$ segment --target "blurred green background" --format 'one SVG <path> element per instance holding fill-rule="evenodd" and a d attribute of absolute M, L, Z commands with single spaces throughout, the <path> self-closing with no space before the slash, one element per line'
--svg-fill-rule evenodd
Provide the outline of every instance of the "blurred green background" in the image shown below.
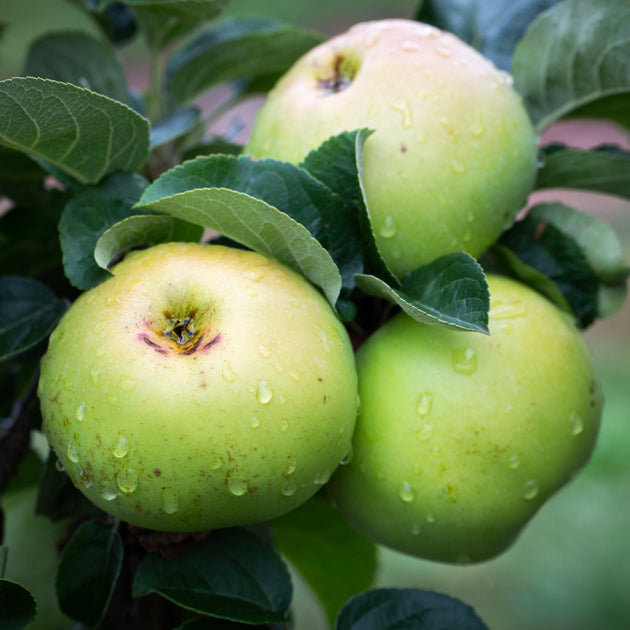
<path fill-rule="evenodd" d="M 378 586 L 413 586 L 448 593 L 473 605 L 492 630 L 628 630 L 630 626 L 630 405 L 630 304 L 626 304 L 623 310 L 610 319 L 598 323 L 585 333 L 599 372 L 606 398 L 602 429 L 594 456 L 583 472 L 540 511 L 510 550 L 493 561 L 469 567 L 453 567 L 413 559 L 381 548 Z M 410 17 L 416 6 L 416 1 L 390 0 L 321 0 L 314 2 L 287 0 L 233 0 L 226 11 L 232 14 L 256 13 L 270 15 L 332 35 L 361 20 L 388 17 Z M 19 74 L 29 42 L 44 31 L 77 28 L 94 32 L 94 26 L 68 0 L 0 0 L 0 22 L 8 24 L 0 41 L 0 78 Z M 622 241 L 626 257 L 630 261 L 630 202 L 586 194 L 577 195 L 555 190 L 544 199 L 562 199 L 585 211 L 599 214 L 613 225 Z M 628 135 L 612 127 L 571 122 L 557 125 L 546 133 L 544 140 L 562 141 L 582 147 L 593 146 L 603 141 L 628 143 Z M 325 630 L 326 626 L 322 612 L 305 585 L 297 579 L 297 630 Z M 120 52 L 130 72 L 142 72 L 142 59 L 138 59 L 138 48 L 133 46 Z"/>

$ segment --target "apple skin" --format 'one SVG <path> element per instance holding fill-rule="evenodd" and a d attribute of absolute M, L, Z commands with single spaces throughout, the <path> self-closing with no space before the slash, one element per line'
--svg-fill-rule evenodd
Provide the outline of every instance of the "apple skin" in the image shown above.
<path fill-rule="evenodd" d="M 75 485 L 99 508 L 132 524 L 162 531 L 200 531 L 268 520 L 297 507 L 320 489 L 349 450 L 357 411 L 357 378 L 352 348 L 345 329 L 321 294 L 297 273 L 257 253 L 215 245 L 168 243 L 130 254 L 112 270 L 115 276 L 80 296 L 53 331 L 42 365 L 39 390 L 45 434 Z M 190 337 L 186 342 L 183 322 L 191 316 Z"/>
<path fill-rule="evenodd" d="M 364 147 L 363 182 L 377 246 L 390 269 L 399 277 L 444 254 L 462 250 L 476 257 L 483 253 L 511 223 L 532 190 L 537 166 L 536 135 L 520 98 L 511 85 L 511 77 L 453 35 L 416 21 L 397 19 L 363 22 L 307 52 L 277 83 L 258 112 L 245 153 L 257 158 L 274 158 L 298 164 L 312 150 L 333 135 L 365 127 L 374 130 Z"/>
<path fill-rule="evenodd" d="M 538 293 L 513 280 L 498 276 L 488 277 L 491 294 L 490 335 L 428 326 L 399 313 L 375 332 L 356 353 L 361 407 L 353 440 L 353 458 L 348 465 L 340 467 L 327 486 L 333 503 L 355 528 L 378 543 L 413 556 L 454 564 L 484 561 L 507 549 L 524 525 L 553 493 L 566 484 L 587 461 L 596 441 L 603 402 L 584 341 L 570 319 Z"/>

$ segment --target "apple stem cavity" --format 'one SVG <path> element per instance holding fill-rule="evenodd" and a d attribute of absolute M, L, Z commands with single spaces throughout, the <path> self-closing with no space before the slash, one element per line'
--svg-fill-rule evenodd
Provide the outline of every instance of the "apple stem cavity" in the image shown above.
<path fill-rule="evenodd" d="M 333 66 L 333 72 L 332 76 L 322 79 L 318 79 L 317 83 L 319 88 L 329 94 L 334 94 L 345 90 L 352 82 L 356 74 L 356 70 L 346 58 L 342 55 L 336 55 Z"/>

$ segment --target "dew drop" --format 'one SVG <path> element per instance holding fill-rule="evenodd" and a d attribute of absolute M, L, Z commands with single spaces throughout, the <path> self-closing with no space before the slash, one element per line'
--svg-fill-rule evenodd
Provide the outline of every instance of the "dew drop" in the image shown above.
<path fill-rule="evenodd" d="M 270 385 L 268 381 L 264 379 L 259 381 L 256 391 L 256 397 L 261 404 L 268 404 L 271 400 L 273 396 L 273 392 Z"/>
<path fill-rule="evenodd" d="M 226 382 L 231 383 L 235 380 L 237 375 L 232 366 L 229 360 L 224 360 L 222 368 L 222 377 Z"/>
<path fill-rule="evenodd" d="M 124 377 L 120 383 L 120 389 L 125 392 L 130 392 L 134 390 L 136 386 L 136 380 L 130 377 Z"/>
<path fill-rule="evenodd" d="M 243 272 L 243 276 L 247 279 L 253 282 L 259 282 L 263 277 L 264 273 L 262 269 L 249 269 Z"/>
<path fill-rule="evenodd" d="M 99 492 L 102 498 L 108 501 L 113 501 L 118 497 L 118 493 L 110 485 L 104 485 L 99 488 Z"/>
<path fill-rule="evenodd" d="M 288 373 L 289 375 L 296 383 L 300 381 L 300 377 L 298 373 L 294 371 L 289 371 Z"/>
<path fill-rule="evenodd" d="M 407 41 L 403 42 L 402 47 L 405 52 L 415 52 L 419 50 L 419 45 L 417 42 L 411 41 Z"/>
<path fill-rule="evenodd" d="M 119 434 L 118 440 L 112 449 L 112 452 L 115 457 L 120 459 L 125 457 L 128 453 L 129 447 L 127 438 L 123 435 Z"/>
<path fill-rule="evenodd" d="M 117 301 L 117 297 L 109 294 L 105 300 L 105 304 L 108 308 L 115 305 Z"/>
<path fill-rule="evenodd" d="M 100 321 L 95 324 L 93 328 L 93 333 L 98 334 L 104 330 L 105 325 L 104 321 Z"/>
<path fill-rule="evenodd" d="M 403 481 L 399 489 L 399 496 L 402 501 L 406 503 L 411 503 L 415 498 L 415 492 L 409 483 Z"/>
<path fill-rule="evenodd" d="M 347 465 L 352 461 L 354 454 L 352 447 L 351 447 L 349 451 L 346 454 L 340 461 L 340 465 Z"/>
<path fill-rule="evenodd" d="M 294 495 L 297 489 L 297 479 L 294 477 L 287 479 L 282 489 L 282 494 L 285 496 L 290 496 Z"/>
<path fill-rule="evenodd" d="M 434 49 L 437 54 L 441 56 L 446 58 L 450 58 L 452 54 L 452 53 L 451 49 L 447 47 L 442 45 L 437 45 Z"/>
<path fill-rule="evenodd" d="M 508 468 L 512 469 L 513 470 L 517 469 L 520 465 L 520 460 L 518 456 L 514 455 L 515 456 L 512 456 L 508 459 L 507 464 Z"/>
<path fill-rule="evenodd" d="M 65 472 L 65 468 L 61 461 L 60 460 L 56 460 L 55 464 L 55 468 L 60 472 Z"/>
<path fill-rule="evenodd" d="M 524 482 L 521 494 L 522 497 L 527 500 L 530 500 L 536 497 L 538 493 L 538 486 L 536 482 L 531 480 Z"/>
<path fill-rule="evenodd" d="M 330 478 L 330 474 L 328 473 L 318 473 L 315 478 L 314 480 L 314 484 L 317 485 L 323 485 L 327 483 Z"/>
<path fill-rule="evenodd" d="M 269 358 L 271 355 L 271 351 L 268 347 L 263 345 L 259 345 L 258 350 L 259 353 L 262 358 Z"/>
<path fill-rule="evenodd" d="M 324 348 L 325 352 L 329 352 L 330 350 L 328 338 L 327 334 L 321 327 L 314 323 L 312 323 L 312 327 L 315 334 L 321 342 Z"/>
<path fill-rule="evenodd" d="M 286 476 L 292 475 L 295 471 L 297 466 L 297 462 L 296 457 L 292 455 L 287 455 L 287 465 L 281 475 Z"/>
<path fill-rule="evenodd" d="M 83 421 L 85 417 L 85 403 L 81 402 L 78 406 L 75 413 L 75 416 L 78 421 Z"/>
<path fill-rule="evenodd" d="M 79 473 L 79 484 L 82 488 L 86 489 L 92 486 L 92 481 L 88 474 L 85 470 L 81 469 Z"/>
<path fill-rule="evenodd" d="M 379 230 L 379 234 L 384 238 L 393 238 L 396 233 L 396 225 L 394 220 L 391 215 L 386 216 L 380 229 Z"/>
<path fill-rule="evenodd" d="M 221 469 L 224 465 L 225 463 L 223 458 L 219 456 L 216 456 L 210 461 L 209 466 L 211 470 L 217 470 Z"/>
<path fill-rule="evenodd" d="M 574 437 L 582 433 L 584 429 L 584 424 L 582 418 L 576 413 L 572 413 L 570 417 L 570 422 L 571 432 Z"/>
<path fill-rule="evenodd" d="M 280 430 L 283 432 L 287 431 L 289 427 L 289 423 L 287 419 L 286 418 L 282 418 L 280 422 Z"/>
<path fill-rule="evenodd" d="M 420 534 L 421 528 L 419 524 L 414 524 L 411 526 L 410 533 L 415 536 Z"/>
<path fill-rule="evenodd" d="M 259 427 L 260 425 L 260 420 L 256 417 L 252 417 L 250 420 L 250 425 L 252 429 L 255 429 Z"/>
<path fill-rule="evenodd" d="M 469 128 L 470 132 L 474 137 L 478 137 L 484 134 L 484 129 L 482 125 L 479 121 L 475 121 L 475 122 L 471 124 Z"/>
<path fill-rule="evenodd" d="M 79 459 L 78 450 L 75 444 L 71 441 L 69 441 L 67 447 L 66 453 L 69 460 L 74 463 L 78 463 Z"/>
<path fill-rule="evenodd" d="M 471 375 L 477 370 L 477 353 L 471 348 L 459 348 L 452 351 L 452 362 L 454 371 L 462 374 Z"/>
<path fill-rule="evenodd" d="M 246 290 L 246 295 L 247 293 L 248 297 L 255 298 L 257 297 L 257 292 L 255 288 L 253 287 L 247 287 Z"/>
<path fill-rule="evenodd" d="M 98 378 L 101 372 L 101 368 L 97 367 L 94 367 L 90 372 L 91 377 L 94 385 L 97 385 L 98 381 Z"/>
<path fill-rule="evenodd" d="M 123 469 L 116 474 L 116 482 L 121 491 L 128 494 L 133 492 L 136 490 L 138 482 L 138 472 L 134 469 Z"/>
<path fill-rule="evenodd" d="M 495 320 L 519 318 L 525 316 L 527 313 L 526 307 L 519 301 L 507 302 L 496 300 L 491 303 L 491 307 L 489 315 L 490 318 Z"/>
<path fill-rule="evenodd" d="M 162 497 L 162 507 L 165 513 L 169 515 L 175 514 L 179 508 L 179 499 L 177 491 L 170 488 L 164 490 Z"/>
<path fill-rule="evenodd" d="M 402 115 L 402 124 L 403 128 L 407 129 L 412 126 L 412 114 L 409 105 L 408 101 L 403 97 L 399 97 L 390 103 L 390 107 L 395 111 Z"/>
<path fill-rule="evenodd" d="M 95 354 L 97 358 L 101 358 L 106 354 L 106 350 L 104 345 L 102 345 L 96 350 Z"/>
<path fill-rule="evenodd" d="M 467 170 L 465 165 L 461 162 L 453 158 L 452 160 L 451 158 L 451 170 L 455 173 L 465 173 Z"/>
<path fill-rule="evenodd" d="M 418 415 L 422 417 L 426 416 L 431 411 L 433 400 L 433 394 L 430 392 L 422 392 L 419 396 L 416 408 Z"/>
<path fill-rule="evenodd" d="M 429 424 L 425 424 L 416 432 L 418 438 L 422 441 L 428 441 L 431 437 L 433 430 L 433 425 Z"/>
<path fill-rule="evenodd" d="M 247 492 L 248 488 L 248 484 L 246 480 L 238 478 L 234 479 L 229 479 L 228 484 L 228 488 L 231 493 L 235 496 L 242 496 Z"/>
<path fill-rule="evenodd" d="M 297 307 L 300 306 L 300 302 L 299 301 L 295 296 L 291 295 L 288 297 L 288 301 L 290 305 Z"/>

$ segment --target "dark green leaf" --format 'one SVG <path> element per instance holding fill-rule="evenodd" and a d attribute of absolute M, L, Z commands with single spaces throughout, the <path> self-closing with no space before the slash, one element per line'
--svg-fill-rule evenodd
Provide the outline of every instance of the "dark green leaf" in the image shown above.
<path fill-rule="evenodd" d="M 63 551 L 56 579 L 56 586 L 60 607 L 66 615 L 90 627 L 97 626 L 107 608 L 122 565 L 123 555 L 123 545 L 116 528 L 118 524 L 95 519 L 82 524 L 75 532 L 72 538 Z"/>
<path fill-rule="evenodd" d="M 15 201 L 29 201 L 40 198 L 43 194 L 42 189 L 46 172 L 34 161 L 22 152 L 0 146 L 0 196 L 5 196 Z"/>
<path fill-rule="evenodd" d="M 538 220 L 535 213 L 525 217 L 502 235 L 498 242 L 498 251 L 502 254 L 516 276 L 544 294 L 559 307 L 565 309 L 567 304 L 580 325 L 585 328 L 593 322 L 598 312 L 598 294 L 599 282 L 584 253 L 576 241 L 547 220 Z"/>
<path fill-rule="evenodd" d="M 630 72 L 630 4 L 625 0 L 566 0 L 544 13 L 534 22 L 516 48 L 513 60 L 513 71 L 516 88 L 523 97 L 529 114 L 539 130 L 543 130 L 556 120 L 589 103 L 616 94 L 630 92 L 628 77 Z"/>
<path fill-rule="evenodd" d="M 369 588 L 372 584 L 376 568 L 376 548 L 373 543 L 353 530 L 323 495 L 316 495 L 306 503 L 289 513 L 271 522 L 271 526 L 279 550 L 301 574 L 317 595 L 324 607 L 331 625 L 345 602 L 353 595 Z"/>
<path fill-rule="evenodd" d="M 544 147 L 542 151 L 542 167 L 538 172 L 538 177 L 535 189 L 560 188 L 582 190 L 607 194 L 630 199 L 630 152 L 624 151 L 616 147 L 604 146 L 591 150 L 583 150 L 555 145 Z"/>
<path fill-rule="evenodd" d="M 268 18 L 241 17 L 226 20 L 199 35 L 171 57 L 167 67 L 167 91 L 176 103 L 187 102 L 213 86 L 232 81 L 251 81 L 264 77 L 266 87 L 282 74 L 303 54 L 323 40 L 321 36 L 311 31 L 297 28 Z"/>
<path fill-rule="evenodd" d="M 50 162 L 83 183 L 95 183 L 115 170 L 134 171 L 147 159 L 149 144 L 149 127 L 147 121 L 125 105 L 101 95 L 73 85 L 45 79 L 25 77 L 0 81 L 0 143 Z"/>
<path fill-rule="evenodd" d="M 122 0 L 122 4 L 131 8 L 151 48 L 161 48 L 176 38 L 196 29 L 200 24 L 217 16 L 228 0 Z M 116 4 L 116 0 L 106 0 L 100 4 L 102 8 Z"/>
<path fill-rule="evenodd" d="M 336 623 L 335 630 L 488 630 L 488 628 L 471 607 L 459 600 L 446 595 L 418 589 L 407 588 L 403 589 L 383 588 L 365 592 L 351 599 L 342 611 Z"/>
<path fill-rule="evenodd" d="M 258 625 L 244 624 L 223 619 L 219 619 L 212 617 L 200 617 L 186 622 L 173 630 L 281 630 L 286 626 L 273 624 L 271 625 Z"/>
<path fill-rule="evenodd" d="M 196 126 L 200 118 L 200 110 L 194 106 L 176 109 L 167 116 L 152 126 L 150 135 L 151 141 L 151 149 L 163 145 L 188 133 Z"/>
<path fill-rule="evenodd" d="M 69 280 L 76 288 L 87 290 L 107 278 L 109 274 L 97 264 L 94 258 L 94 251 L 99 238 L 108 228 L 135 213 L 132 207 L 138 200 L 147 184 L 146 180 L 138 174 L 115 173 L 98 185 L 87 187 L 73 198 L 64 209 L 59 224 L 59 228 L 65 273 Z"/>
<path fill-rule="evenodd" d="M 243 147 L 242 145 L 234 143 L 224 138 L 216 136 L 218 137 L 211 138 L 208 142 L 187 149 L 183 157 L 184 160 L 190 160 L 202 156 L 206 156 L 215 154 L 232 155 L 237 156 L 241 154 Z"/>
<path fill-rule="evenodd" d="M 123 69 L 109 46 L 86 33 L 67 31 L 48 34 L 43 36 L 34 42 L 29 50 L 24 70 L 26 76 L 40 77 L 73 84 L 82 87 L 124 103 L 130 104 L 128 89 Z"/>
<path fill-rule="evenodd" d="M 541 12 L 558 3 L 561 0 L 424 0 L 415 17 L 420 21 L 431 24 L 443 30 L 449 31 L 479 50 L 482 54 L 491 60 L 500 68 L 508 71 L 511 67 L 511 59 L 515 46 L 535 17 Z"/>
<path fill-rule="evenodd" d="M 398 305 L 412 318 L 423 323 L 444 327 L 450 327 L 488 333 L 489 291 L 485 276 L 481 268 L 474 258 L 462 252 L 456 252 L 443 256 L 413 272 L 406 274 L 402 279 L 402 284 L 400 288 L 393 287 L 375 276 L 361 275 L 356 278 L 357 285 L 366 293 L 386 299 Z"/>
<path fill-rule="evenodd" d="M 291 600 L 292 590 L 289 574 L 284 564 L 272 547 L 256 535 L 244 529 L 235 528 L 214 531 L 204 540 L 188 548 L 174 558 L 166 559 L 155 553 L 149 554 L 139 567 L 133 587 L 133 596 L 141 596 L 153 592 L 159 593 L 183 607 L 205 614 L 248 623 L 263 623 L 286 621 Z"/>
<path fill-rule="evenodd" d="M 625 93 L 614 94 L 600 98 L 570 112 L 568 118 L 580 118 L 604 120 L 615 123 L 630 130 L 630 93 L 624 92 Z"/>
<path fill-rule="evenodd" d="M 199 242 L 202 236 L 203 228 L 168 215 L 135 215 L 122 220 L 105 231 L 98 241 L 94 250 L 94 258 L 97 264 L 103 269 L 108 269 L 114 260 L 126 252 L 141 247 L 145 247 L 165 242 L 178 241 Z"/>
<path fill-rule="evenodd" d="M 16 583 L 5 579 L 0 579 L 0 627 L 4 630 L 27 630 L 35 618 L 37 611 L 36 603 L 33 597 L 27 589 Z"/>
<path fill-rule="evenodd" d="M 57 298 L 47 286 L 34 279 L 15 276 L 0 277 L 0 359 L 5 359 L 19 354 L 33 347 L 48 336 L 68 306 L 67 301 Z"/>
<path fill-rule="evenodd" d="M 108 6 L 101 9 L 94 4 L 98 5 L 98 0 L 93 3 L 88 3 L 83 0 L 75 0 L 75 2 L 80 2 L 83 7 L 90 12 L 104 33 L 111 42 L 115 44 L 122 44 L 131 41 L 137 32 L 137 26 L 132 11 L 121 2 L 114 2 Z"/>

